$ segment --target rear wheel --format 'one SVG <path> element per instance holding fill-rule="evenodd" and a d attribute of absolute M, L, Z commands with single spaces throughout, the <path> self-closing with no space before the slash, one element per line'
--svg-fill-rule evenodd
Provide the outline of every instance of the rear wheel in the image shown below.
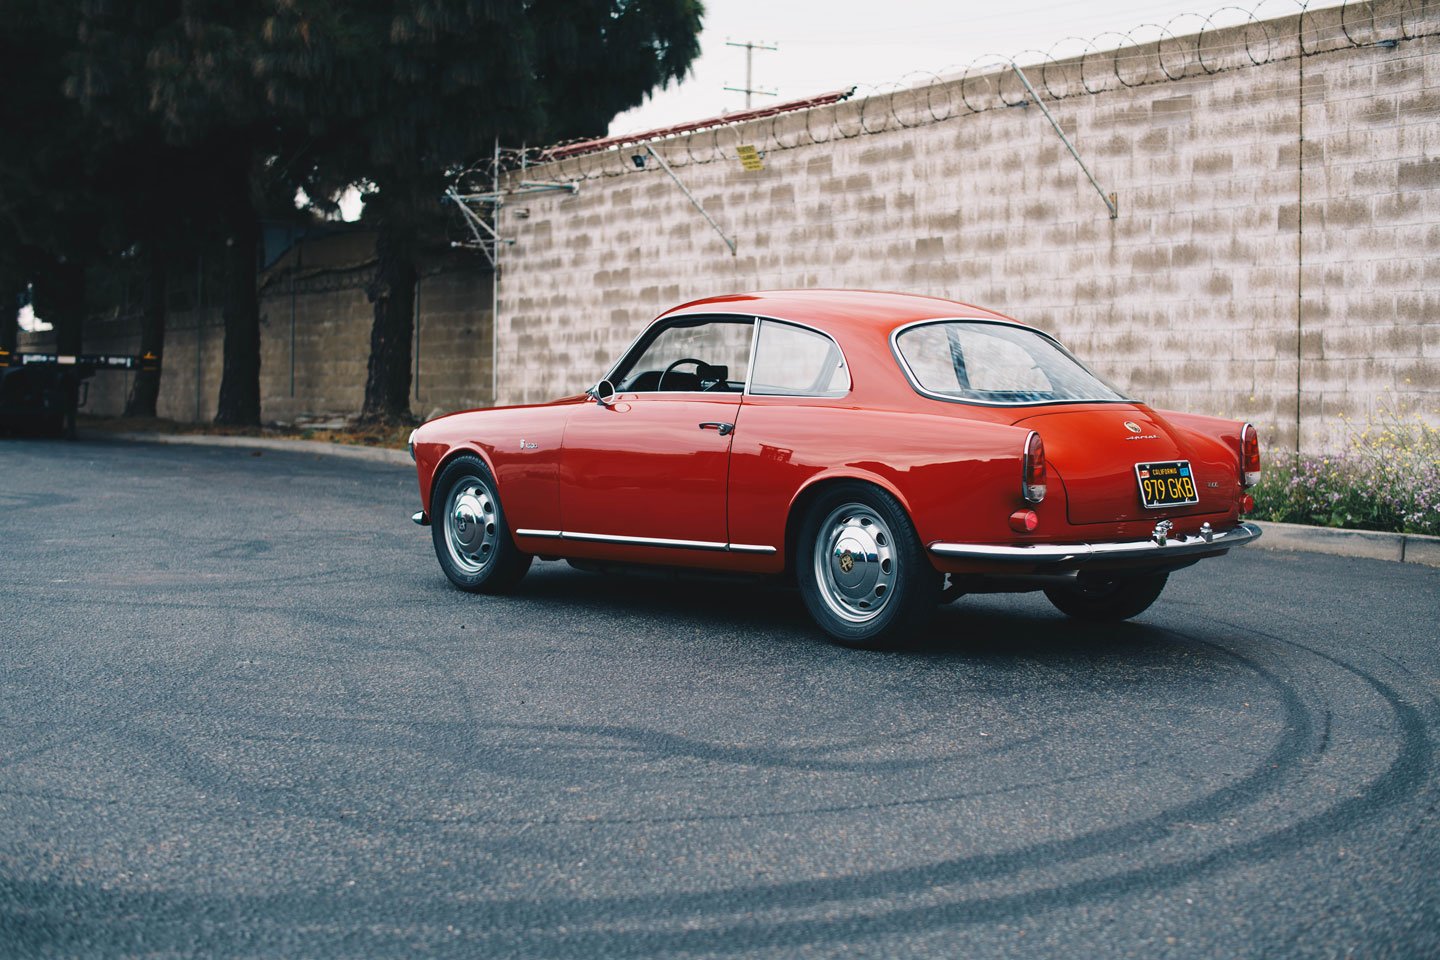
<path fill-rule="evenodd" d="M 515 547 L 498 495 L 494 479 L 486 465 L 477 457 L 464 455 L 447 464 L 433 483 L 431 504 L 432 536 L 438 560 L 447 577 L 458 587 L 471 592 L 500 593 L 513 588 L 527 572 L 533 558 Z"/>
<path fill-rule="evenodd" d="M 1070 617 L 1091 622 L 1117 622 L 1135 617 L 1150 607 L 1163 591 L 1168 579 L 1168 573 L 1118 576 L 1110 578 L 1082 578 L 1073 586 L 1047 588 L 1044 593 L 1055 607 Z"/>
<path fill-rule="evenodd" d="M 942 578 L 929 562 L 912 524 L 899 502 L 885 491 L 861 482 L 849 482 L 828 489 L 810 506 L 801 530 L 795 567 L 805 605 L 817 624 L 841 645 L 876 649 L 896 646 L 924 624 L 934 612 Z"/>

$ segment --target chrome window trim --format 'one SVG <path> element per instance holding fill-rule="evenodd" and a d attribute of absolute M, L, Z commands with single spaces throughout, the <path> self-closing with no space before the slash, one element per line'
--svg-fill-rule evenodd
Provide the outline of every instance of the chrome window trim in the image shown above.
<path fill-rule="evenodd" d="M 747 366 L 747 377 L 741 392 L 741 397 L 749 396 L 754 374 L 755 358 L 758 347 L 758 341 L 761 323 L 763 318 L 759 316 L 752 316 L 752 335 L 749 359 Z"/>
<path fill-rule="evenodd" d="M 755 329 L 745 387 L 742 395 L 749 397 L 786 397 L 800 399 L 842 399 L 853 391 L 853 378 L 848 360 L 841 346 L 836 338 L 827 332 L 808 324 L 791 320 L 761 315 L 754 315 Z M 847 384 L 843 392 L 835 394 L 775 393 L 762 393 L 758 394 L 753 392 L 753 376 L 761 326 L 765 322 L 772 322 L 791 326 L 810 331 L 823 337 L 831 343 L 839 354 L 847 377 Z"/>
<path fill-rule="evenodd" d="M 517 529 L 513 532 L 518 536 L 569 541 L 669 548 L 770 555 L 778 551 L 772 546 L 721 542 L 627 536 L 567 531 L 528 529 Z"/>
<path fill-rule="evenodd" d="M 889 339 L 892 352 L 906 378 L 914 390 L 921 395 L 946 402 L 985 407 L 1019 407 L 1098 403 L 1122 403 L 1135 404 L 1141 402 L 1126 395 L 1092 371 L 1053 336 L 1039 329 L 1014 321 L 974 317 L 938 317 L 906 323 L 892 330 Z M 1093 378 L 1121 395 L 1117 398 L 1016 401 L 979 401 L 932 391 L 922 386 L 898 346 L 898 335 L 921 326 L 950 322 L 972 323 L 1011 327 L 1038 335 L 1048 340 L 1068 358 Z"/>

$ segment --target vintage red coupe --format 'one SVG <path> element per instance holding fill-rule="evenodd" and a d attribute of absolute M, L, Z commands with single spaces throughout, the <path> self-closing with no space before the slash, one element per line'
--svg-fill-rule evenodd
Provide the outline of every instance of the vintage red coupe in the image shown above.
<path fill-rule="evenodd" d="M 1242 520 L 1261 469 L 1257 433 L 1249 423 L 1151 409 L 1097 378 L 1049 335 L 989 310 L 937 297 L 816 289 L 715 297 L 680 305 L 657 318 L 594 388 L 552 403 L 456 413 L 425 423 L 411 437 L 422 506 L 414 521 L 432 526 L 434 548 L 445 575 L 461 589 L 494 594 L 515 587 L 535 556 L 567 559 L 577 566 L 650 565 L 793 577 L 815 622 L 843 645 L 880 646 L 905 638 L 942 602 L 967 593 L 1042 590 L 1061 612 L 1089 620 L 1122 620 L 1141 613 L 1159 596 L 1170 572 L 1251 542 L 1261 530 Z"/>

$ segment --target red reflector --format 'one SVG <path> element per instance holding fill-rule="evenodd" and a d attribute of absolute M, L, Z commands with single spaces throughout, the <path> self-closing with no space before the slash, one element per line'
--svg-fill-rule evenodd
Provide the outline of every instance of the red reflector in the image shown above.
<path fill-rule="evenodd" d="M 1254 511 L 1255 503 L 1253 496 L 1245 494 L 1241 497 L 1240 504 L 1240 510 L 1241 514 L 1248 514 Z"/>
<path fill-rule="evenodd" d="M 1032 532 L 1038 527 L 1039 517 L 1033 510 L 1021 510 L 1010 514 L 1009 521 L 1011 528 L 1017 532 Z"/>

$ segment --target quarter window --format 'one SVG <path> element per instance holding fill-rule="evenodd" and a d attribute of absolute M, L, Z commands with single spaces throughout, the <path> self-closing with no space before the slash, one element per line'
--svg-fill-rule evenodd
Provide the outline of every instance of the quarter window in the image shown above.
<path fill-rule="evenodd" d="M 841 350 L 829 337 L 812 330 L 776 321 L 761 320 L 750 392 L 759 395 L 773 395 L 835 397 L 844 395 L 850 387 L 850 379 Z"/>

